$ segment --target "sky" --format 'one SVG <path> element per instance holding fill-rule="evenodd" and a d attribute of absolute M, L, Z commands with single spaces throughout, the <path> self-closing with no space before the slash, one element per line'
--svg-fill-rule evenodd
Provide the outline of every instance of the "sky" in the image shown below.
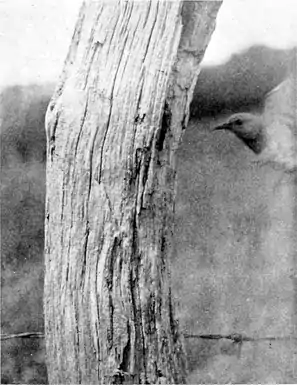
<path fill-rule="evenodd" d="M 0 86 L 18 83 L 25 84 L 32 82 L 39 83 L 50 81 L 56 81 L 61 71 L 69 46 L 77 16 L 82 0 L 0 0 L 0 47 L 1 51 L 0 70 Z M 297 46 L 297 0 L 224 0 L 217 19 L 217 25 L 204 59 L 204 65 L 219 64 L 227 60 L 232 54 L 243 50 L 254 44 L 265 44 L 271 47 L 286 48 Z"/>

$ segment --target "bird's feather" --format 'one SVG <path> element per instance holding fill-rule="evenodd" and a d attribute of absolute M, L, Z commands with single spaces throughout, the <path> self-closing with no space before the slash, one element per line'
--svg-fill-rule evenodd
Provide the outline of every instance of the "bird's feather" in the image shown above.
<path fill-rule="evenodd" d="M 297 167 L 297 85 L 296 78 L 292 75 L 269 93 L 266 98 L 262 117 L 264 122 L 266 139 L 267 145 L 261 156 L 264 159 L 269 159 L 270 161 L 282 164 L 287 170 L 290 170 Z"/>

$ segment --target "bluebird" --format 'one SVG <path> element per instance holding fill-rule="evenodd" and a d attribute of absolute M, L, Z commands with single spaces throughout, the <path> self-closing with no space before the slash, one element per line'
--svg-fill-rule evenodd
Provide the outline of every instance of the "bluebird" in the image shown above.
<path fill-rule="evenodd" d="M 237 113 L 232 115 L 224 122 L 213 129 L 217 130 L 228 130 L 232 132 L 259 157 L 258 160 L 264 163 L 268 163 L 282 169 L 286 172 L 297 171 L 297 83 L 293 75 L 290 76 L 271 91 L 266 96 L 262 114 L 258 115 L 249 113 Z"/>

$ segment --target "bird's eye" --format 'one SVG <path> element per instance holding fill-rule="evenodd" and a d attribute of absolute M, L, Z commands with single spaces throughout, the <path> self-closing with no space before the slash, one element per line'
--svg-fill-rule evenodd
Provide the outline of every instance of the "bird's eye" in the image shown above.
<path fill-rule="evenodd" d="M 241 126 L 243 123 L 241 119 L 238 119 L 235 121 L 236 125 Z"/>

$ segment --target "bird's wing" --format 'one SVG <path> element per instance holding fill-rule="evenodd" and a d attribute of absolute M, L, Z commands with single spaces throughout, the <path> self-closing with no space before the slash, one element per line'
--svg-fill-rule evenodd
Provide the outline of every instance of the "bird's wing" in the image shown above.
<path fill-rule="evenodd" d="M 297 80 L 292 76 L 290 76 L 271 91 L 266 96 L 263 116 L 267 125 L 268 126 L 276 120 L 284 122 L 288 127 L 294 127 L 297 132 L 296 124 L 297 116 Z"/>
<path fill-rule="evenodd" d="M 297 80 L 294 76 L 290 76 L 270 92 L 266 96 L 263 114 L 264 123 L 266 130 L 268 148 L 267 150 L 277 158 L 276 161 L 285 164 L 290 168 L 297 166 Z"/>

